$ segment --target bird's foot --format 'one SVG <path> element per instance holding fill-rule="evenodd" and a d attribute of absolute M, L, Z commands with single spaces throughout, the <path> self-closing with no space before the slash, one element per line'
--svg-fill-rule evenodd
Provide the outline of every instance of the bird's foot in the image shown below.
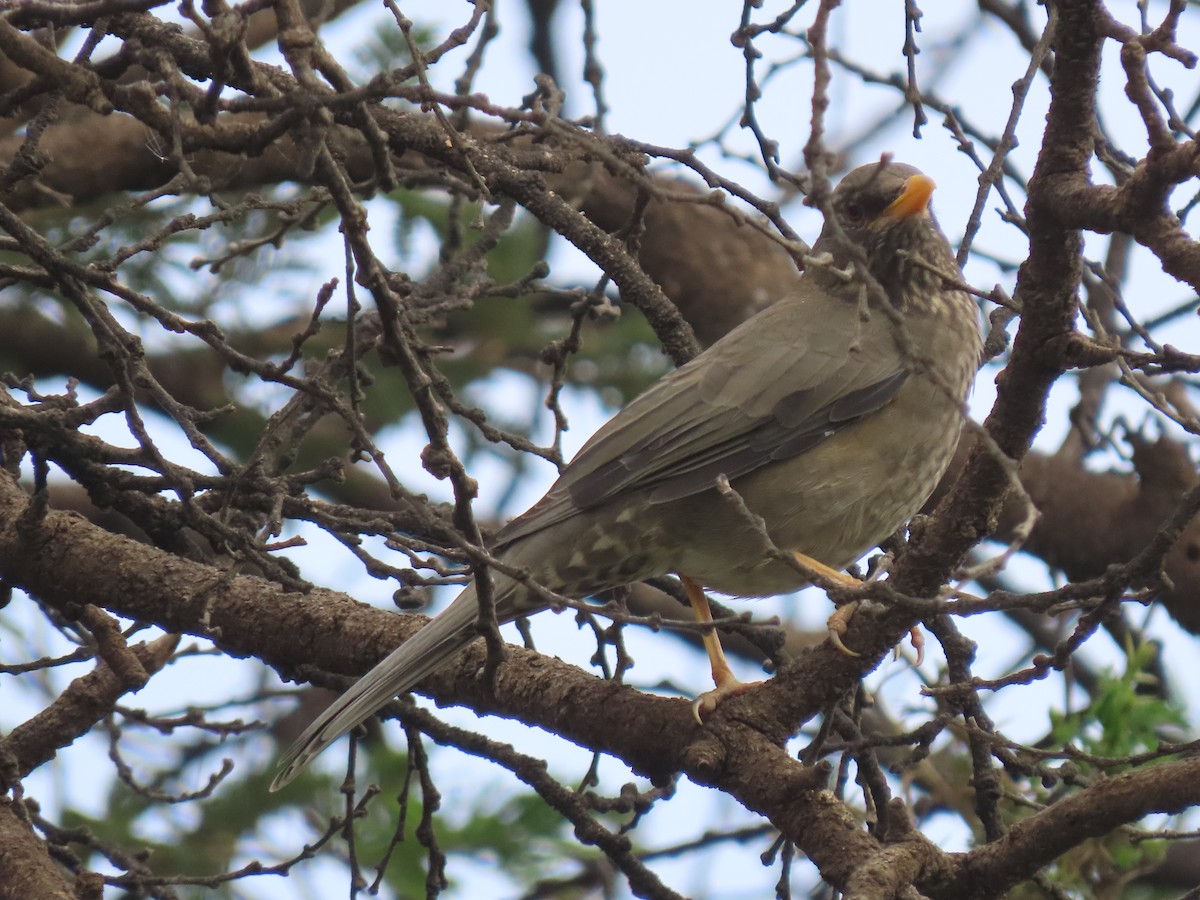
<path fill-rule="evenodd" d="M 837 608 L 827 620 L 827 627 L 829 639 L 833 646 L 844 654 L 853 657 L 860 657 L 859 653 L 850 649 L 844 644 L 842 637 L 848 629 L 849 624 L 858 606 L 858 602 L 851 602 Z"/>
<path fill-rule="evenodd" d="M 842 639 L 858 606 L 858 602 L 852 602 L 837 608 L 827 621 L 827 627 L 830 641 L 836 649 L 851 657 L 859 657 L 861 654 L 847 647 Z M 914 665 L 919 666 L 923 663 L 924 656 L 925 638 L 919 626 L 914 625 L 909 631 L 910 641 L 917 655 Z M 899 658 L 899 647 L 894 648 L 894 658 Z"/>
<path fill-rule="evenodd" d="M 764 683 L 760 681 L 748 682 L 741 682 L 730 673 L 727 678 L 723 678 L 712 690 L 700 694 L 692 704 L 692 714 L 698 725 L 704 725 L 704 717 L 710 714 L 723 702 L 728 698 L 742 694 Z"/>

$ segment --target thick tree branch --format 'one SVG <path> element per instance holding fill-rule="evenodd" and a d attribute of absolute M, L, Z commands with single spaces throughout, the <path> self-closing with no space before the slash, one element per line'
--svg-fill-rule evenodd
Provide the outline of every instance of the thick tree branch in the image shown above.
<path fill-rule="evenodd" d="M 58 867 L 51 859 L 43 842 L 39 839 L 26 818 L 18 812 L 18 801 L 5 797 L 0 799 L 0 900 L 28 900 L 32 898 L 45 898 L 49 900 L 72 900 L 76 895 Z"/>
<path fill-rule="evenodd" d="M 682 699 L 654 697 L 595 677 L 569 665 L 513 647 L 491 687 L 480 679 L 487 652 L 478 644 L 445 670 L 425 681 L 421 690 L 438 702 L 465 705 L 479 713 L 518 718 L 587 748 L 617 757 L 659 783 L 680 771 L 693 781 L 726 792 L 768 819 L 816 863 L 830 884 L 846 885 L 854 872 L 882 851 L 877 841 L 862 830 L 843 803 L 827 790 L 828 766 L 805 768 L 781 748 L 781 696 L 805 693 L 820 693 L 819 671 L 864 664 L 827 648 L 812 652 L 801 662 L 802 678 L 793 669 L 763 689 L 727 702 L 702 728 L 691 720 L 690 705 Z M 165 629 L 209 638 L 233 656 L 255 656 L 285 672 L 362 672 L 419 628 L 424 618 L 388 615 L 333 592 L 316 589 L 305 598 L 260 579 L 230 575 L 103 531 L 67 513 L 39 512 L 15 483 L 0 475 L 0 575 L 65 611 L 85 602 L 101 603 L 114 614 L 156 623 Z M 1060 814 L 1058 805 L 1032 818 L 1026 829 L 1041 828 L 1042 816 L 1052 817 L 1056 854 L 1090 836 L 1164 806 L 1168 774 L 1133 783 L 1150 788 L 1148 794 L 1123 787 L 1084 793 Z M 962 883 L 975 884 L 980 870 L 1009 884 L 1031 875 L 1048 857 L 1026 863 L 1027 842 L 1039 840 L 1023 831 L 1000 850 L 991 849 L 980 863 L 977 850 L 951 861 L 916 844 L 918 883 L 933 897 L 961 897 Z M 1069 828 L 1092 802 L 1103 811 L 1105 828 Z M 1191 761 L 1183 769 L 1155 768 L 1192 778 Z M 1186 804 L 1191 794 L 1176 792 L 1172 799 Z"/>

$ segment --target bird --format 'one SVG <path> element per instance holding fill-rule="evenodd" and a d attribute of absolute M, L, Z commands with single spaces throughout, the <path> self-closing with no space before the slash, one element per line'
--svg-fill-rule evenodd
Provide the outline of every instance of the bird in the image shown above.
<path fill-rule="evenodd" d="M 678 574 L 699 623 L 713 622 L 704 589 L 745 598 L 796 592 L 819 575 L 840 584 L 860 583 L 841 571 L 903 526 L 929 498 L 953 457 L 981 350 L 978 308 L 963 286 L 962 273 L 929 205 L 935 182 L 915 168 L 885 157 L 849 172 L 829 196 L 825 224 L 792 291 L 635 397 L 587 441 L 542 499 L 497 532 L 489 548 L 495 558 L 557 594 L 581 599 L 650 577 Z M 409 691 L 476 639 L 479 604 L 474 584 L 321 712 L 281 758 L 271 791 L 286 785 L 322 750 L 399 694 Z M 546 600 L 515 578 L 491 572 L 495 617 L 502 623 L 549 608 Z M 694 704 L 697 719 L 746 687 L 734 677 L 711 626 L 703 632 L 715 686 Z"/>

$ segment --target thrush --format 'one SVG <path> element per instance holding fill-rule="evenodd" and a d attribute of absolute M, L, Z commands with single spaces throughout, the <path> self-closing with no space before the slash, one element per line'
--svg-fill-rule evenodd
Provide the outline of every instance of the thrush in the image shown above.
<path fill-rule="evenodd" d="M 490 548 L 495 557 L 556 594 L 581 598 L 652 576 L 679 574 L 699 622 L 712 622 L 703 588 L 737 596 L 766 596 L 794 592 L 819 575 L 845 583 L 843 569 L 900 528 L 928 499 L 952 458 L 980 353 L 979 312 L 961 289 L 961 271 L 928 206 L 935 183 L 912 167 L 884 161 L 852 170 L 831 194 L 831 212 L 793 293 L 756 315 L 629 403 L 588 441 L 541 500 L 498 532 Z M 477 637 L 478 598 L 473 585 L 329 706 L 284 755 L 272 791 L 286 784 L 324 748 L 398 694 L 408 691 Z M 548 608 L 545 598 L 513 578 L 492 572 L 496 619 L 503 622 Z M 696 702 L 705 711 L 743 688 L 730 671 L 714 631 L 704 633 L 715 687 Z"/>

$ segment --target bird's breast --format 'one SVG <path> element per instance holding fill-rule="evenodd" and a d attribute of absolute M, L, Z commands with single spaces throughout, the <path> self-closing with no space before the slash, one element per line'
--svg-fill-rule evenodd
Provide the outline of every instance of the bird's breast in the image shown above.
<path fill-rule="evenodd" d="M 949 464 L 957 444 L 962 416 L 961 403 L 927 378 L 914 377 L 883 410 L 838 431 L 818 446 L 792 459 L 773 464 L 734 481 L 732 486 L 750 512 L 761 519 L 771 543 L 779 549 L 803 554 L 837 569 L 846 566 L 890 536 L 918 511 L 932 493 Z M 734 595 L 761 596 L 794 591 L 806 583 L 794 568 L 772 558 L 762 530 L 731 502 L 713 503 L 711 497 L 680 502 L 680 512 L 697 514 L 686 534 L 692 539 L 679 545 L 677 570 L 714 589 Z"/>

